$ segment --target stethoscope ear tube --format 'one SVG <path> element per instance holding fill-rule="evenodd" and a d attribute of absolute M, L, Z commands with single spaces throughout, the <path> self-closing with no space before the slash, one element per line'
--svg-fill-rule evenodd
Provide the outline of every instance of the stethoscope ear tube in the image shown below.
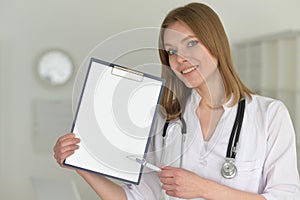
<path fill-rule="evenodd" d="M 226 157 L 228 158 L 232 158 L 234 159 L 236 155 L 236 147 L 239 140 L 240 132 L 242 125 L 244 113 L 245 105 L 245 101 L 244 99 L 240 101 L 238 105 L 238 108 L 235 120 L 230 137 L 227 149 Z"/>
<path fill-rule="evenodd" d="M 239 102 L 236 116 L 232 130 L 227 148 L 226 156 L 224 164 L 222 166 L 221 170 L 221 174 L 224 178 L 229 179 L 233 178 L 236 176 L 237 172 L 237 168 L 235 164 L 235 159 L 237 151 L 237 142 L 238 144 L 241 129 L 244 115 L 245 105 L 245 99 L 244 99 Z M 180 163 L 180 167 L 184 166 L 183 165 L 183 157 L 184 145 L 186 137 L 187 130 L 186 125 L 184 118 L 180 116 L 181 124 L 182 122 L 181 129 L 182 135 L 181 148 Z M 162 133 L 163 139 L 162 148 L 161 163 L 163 163 L 163 161 L 165 154 L 165 148 L 167 135 L 167 131 L 170 123 L 169 121 L 166 121 L 163 128 L 163 135 Z"/>
<path fill-rule="evenodd" d="M 186 123 L 183 117 L 180 116 L 180 117 L 182 124 L 182 139 L 181 144 L 180 159 L 180 167 L 184 166 L 183 165 L 183 159 L 184 147 L 186 136 L 187 131 L 186 127 Z"/>
<path fill-rule="evenodd" d="M 169 126 L 169 121 L 167 120 L 164 125 L 163 129 L 163 133 L 162 135 L 163 139 L 162 144 L 162 152 L 160 162 L 161 165 L 164 165 L 163 161 L 165 157 L 165 152 L 166 142 L 167 130 Z"/>
<path fill-rule="evenodd" d="M 184 166 L 183 165 L 183 155 L 185 140 L 187 131 L 186 124 L 186 123 L 183 117 L 180 116 L 179 118 L 181 122 L 181 131 L 182 135 L 181 142 L 180 159 L 180 167 Z M 169 127 L 170 121 L 167 120 L 164 125 L 163 129 L 163 133 L 162 135 L 163 139 L 162 144 L 162 152 L 161 156 L 160 163 L 163 164 L 163 160 L 165 156 L 165 151 L 167 135 L 167 131 Z"/>
<path fill-rule="evenodd" d="M 236 176 L 237 172 L 237 168 L 235 164 L 235 159 L 237 151 L 237 142 L 238 144 L 241 129 L 244 115 L 245 105 L 245 99 L 244 99 L 239 102 L 238 106 L 237 113 L 233 127 L 230 137 L 227 149 L 226 157 L 225 162 L 222 167 L 221 170 L 221 174 L 224 178 L 229 179 L 233 178 Z"/>
<path fill-rule="evenodd" d="M 169 125 L 169 121 L 166 121 L 163 128 L 163 132 L 162 137 L 165 138 L 166 136 L 167 130 Z"/>

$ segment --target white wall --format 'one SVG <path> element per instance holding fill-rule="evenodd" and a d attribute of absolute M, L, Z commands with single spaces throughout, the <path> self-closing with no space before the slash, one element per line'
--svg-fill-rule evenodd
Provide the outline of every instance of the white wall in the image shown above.
<path fill-rule="evenodd" d="M 60 178 L 75 179 L 80 188 L 81 199 L 96 199 L 95 195 L 87 185 L 72 172 L 58 168 L 53 158 L 52 147 L 55 141 L 52 137 L 46 143 L 46 152 L 39 152 L 33 145 L 34 136 L 32 129 L 32 105 L 34 100 L 41 99 L 59 100 L 64 99 L 71 101 L 73 80 L 63 87 L 53 88 L 40 84 L 36 77 L 34 72 L 37 55 L 48 48 L 60 48 L 70 53 L 73 59 L 77 69 L 85 57 L 95 45 L 112 35 L 125 30 L 142 27 L 158 27 L 167 10 L 190 1 L 158 0 L 148 1 L 136 0 L 122 1 L 112 0 L 108 1 L 98 0 L 73 1 L 69 0 L 60 1 L 56 0 L 29 0 L 25 1 L 9 0 L 0 0 L 0 97 L 0 146 L 0 199 L 34 199 L 34 193 L 29 177 L 35 176 L 45 178 Z M 249 38 L 285 30 L 300 29 L 300 14 L 297 10 L 300 6 L 300 1 L 294 0 L 281 1 L 277 0 L 257 0 L 249 1 L 229 0 L 223 1 L 211 0 L 207 2 L 219 13 L 232 43 Z"/>

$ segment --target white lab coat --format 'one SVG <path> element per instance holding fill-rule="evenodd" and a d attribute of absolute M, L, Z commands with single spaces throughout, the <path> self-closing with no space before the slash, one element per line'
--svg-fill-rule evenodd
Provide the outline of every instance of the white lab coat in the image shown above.
<path fill-rule="evenodd" d="M 184 145 L 183 164 L 183 168 L 193 171 L 200 176 L 239 190 L 261 194 L 268 200 L 300 200 L 300 185 L 297 164 L 295 138 L 295 134 L 289 114 L 284 104 L 279 101 L 257 95 L 253 95 L 251 100 L 247 99 L 245 110 L 244 119 L 237 148 L 236 163 L 238 171 L 237 175 L 232 179 L 226 179 L 221 176 L 220 169 L 225 160 L 228 142 L 236 114 L 237 110 L 237 105 L 233 107 L 228 107 L 224 104 L 224 112 L 211 139 L 207 143 L 203 139 L 201 129 L 198 119 L 195 112 L 201 98 L 194 90 L 187 104 L 184 117 L 187 127 L 187 137 Z M 165 121 L 159 116 L 155 124 L 155 131 L 154 135 L 148 156 L 148 160 L 157 165 L 168 165 L 179 167 L 181 140 L 181 122 L 177 121 L 170 124 L 167 133 L 167 137 L 165 149 L 165 154 L 162 160 L 162 132 Z M 140 185 L 130 185 L 124 186 L 128 199 L 135 199 L 152 200 L 159 199 L 160 194 L 165 199 L 177 199 L 168 197 L 161 189 L 161 185 L 157 173 L 146 170 L 142 177 Z"/>

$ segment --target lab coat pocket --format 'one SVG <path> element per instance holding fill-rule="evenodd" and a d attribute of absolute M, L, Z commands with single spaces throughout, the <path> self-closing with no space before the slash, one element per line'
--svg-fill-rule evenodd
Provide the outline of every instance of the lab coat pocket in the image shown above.
<path fill-rule="evenodd" d="M 237 168 L 237 173 L 235 177 L 231 179 L 227 179 L 222 177 L 222 179 L 221 183 L 222 183 L 227 186 L 244 191 L 257 193 L 258 192 L 259 184 L 261 178 L 262 168 L 260 165 L 258 160 L 254 160 L 256 161 L 236 161 L 235 164 Z"/>

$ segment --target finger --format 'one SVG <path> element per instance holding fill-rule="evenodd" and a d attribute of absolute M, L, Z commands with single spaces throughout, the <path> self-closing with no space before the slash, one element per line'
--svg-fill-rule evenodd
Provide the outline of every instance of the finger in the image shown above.
<path fill-rule="evenodd" d="M 60 146 L 56 148 L 55 147 L 54 154 L 55 155 L 58 157 L 68 151 L 74 151 L 79 148 L 79 145 L 75 144 L 71 144 L 64 146 Z"/>
<path fill-rule="evenodd" d="M 61 155 L 60 159 L 57 160 L 57 163 L 62 167 L 66 167 L 63 163 L 65 159 L 73 154 L 74 154 L 75 151 L 67 151 L 69 152 L 65 152 L 65 153 Z"/>
<path fill-rule="evenodd" d="M 62 140 L 66 138 L 71 138 L 75 137 L 75 134 L 73 133 L 68 133 L 59 137 L 59 140 Z"/>
<path fill-rule="evenodd" d="M 178 191 L 179 190 L 179 186 L 171 184 L 163 184 L 162 187 L 163 190 L 170 191 Z"/>
<path fill-rule="evenodd" d="M 58 162 L 62 162 L 60 161 L 63 160 L 67 158 L 66 156 L 67 155 L 65 154 L 70 155 L 68 154 L 67 153 L 71 151 L 72 152 L 73 152 L 79 148 L 79 146 L 77 145 L 68 145 L 70 146 L 66 146 L 58 149 L 54 151 L 54 157 Z"/>
<path fill-rule="evenodd" d="M 79 147 L 80 146 L 76 143 L 72 142 L 73 143 L 69 142 L 71 143 L 68 142 L 68 144 L 59 145 L 55 148 L 54 153 L 60 155 L 58 154 L 62 154 L 67 151 L 74 150 L 78 149 Z"/>
<path fill-rule="evenodd" d="M 75 136 L 76 135 L 72 133 L 68 133 L 64 135 L 59 137 L 56 142 L 55 146 L 54 146 L 53 150 L 55 150 L 56 147 L 60 145 L 63 141 L 67 139 L 74 138 Z"/>
<path fill-rule="evenodd" d="M 59 148 L 55 153 L 59 155 L 59 154 L 63 154 L 68 151 L 74 151 L 78 149 L 79 147 L 79 145 L 73 144 L 71 145 L 69 145 Z"/>
<path fill-rule="evenodd" d="M 173 189 L 172 186 L 172 185 L 167 184 L 163 184 L 162 187 L 162 189 L 168 191 Z"/>
<path fill-rule="evenodd" d="M 58 138 L 57 142 L 63 142 L 65 140 L 75 138 L 75 134 L 73 133 L 68 133 Z"/>
<path fill-rule="evenodd" d="M 184 177 L 186 174 L 186 170 L 185 170 L 181 168 L 169 167 L 165 167 L 167 168 L 163 168 L 161 173 L 160 177 L 166 178 L 171 177 Z"/>
<path fill-rule="evenodd" d="M 62 146 L 62 147 L 72 145 L 77 144 L 81 141 L 80 140 L 79 138 L 69 138 L 64 140 L 59 144 Z"/>
<path fill-rule="evenodd" d="M 61 153 L 56 153 L 54 156 L 57 161 L 57 162 L 61 163 L 63 161 L 68 157 L 73 154 L 74 154 L 75 150 L 79 148 L 79 146 L 75 146 L 77 147 L 69 148 L 69 150 L 67 150 Z"/>
<path fill-rule="evenodd" d="M 174 184 L 175 182 L 174 183 L 174 178 L 160 178 L 161 183 L 169 185 L 170 184 Z"/>
<path fill-rule="evenodd" d="M 162 170 L 158 175 L 160 178 L 170 178 L 174 177 L 175 170 L 176 168 L 163 167 Z"/>
<path fill-rule="evenodd" d="M 60 151 L 63 148 L 70 145 L 74 145 L 80 142 L 80 139 L 78 138 L 66 138 L 68 139 L 59 140 L 55 145 L 53 149 L 56 153 L 56 151 Z"/>
<path fill-rule="evenodd" d="M 178 168 L 170 166 L 165 166 L 161 167 L 162 169 L 167 170 L 171 170 L 178 169 Z"/>
<path fill-rule="evenodd" d="M 172 190 L 166 190 L 166 193 L 168 196 L 177 197 L 176 192 Z"/>

